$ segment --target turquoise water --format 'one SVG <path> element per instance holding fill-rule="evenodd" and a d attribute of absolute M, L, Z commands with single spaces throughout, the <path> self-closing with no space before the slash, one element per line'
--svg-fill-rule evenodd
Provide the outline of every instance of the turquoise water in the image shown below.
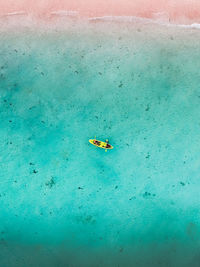
<path fill-rule="evenodd" d="M 200 52 L 198 31 L 161 28 L 157 26 L 131 25 L 94 24 L 86 27 L 76 26 L 61 30 L 25 30 L 21 32 L 2 32 L 0 38 L 0 112 L 1 120 L 0 131 L 1 165 L 0 180 L 0 249 L 0 266 L 4 267 L 49 266 L 199 266 L 199 249 L 200 239 L 199 208 L 200 204 L 199 189 L 200 114 L 199 110 L 200 94 L 199 84 Z M 88 140 L 96 135 L 100 141 L 108 138 L 114 149 L 106 152 L 91 145 Z"/>

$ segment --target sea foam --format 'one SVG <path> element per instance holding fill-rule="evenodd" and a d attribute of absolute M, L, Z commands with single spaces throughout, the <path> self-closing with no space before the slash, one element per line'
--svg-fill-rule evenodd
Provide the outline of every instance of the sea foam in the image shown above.
<path fill-rule="evenodd" d="M 78 16 L 79 14 L 79 12 L 78 11 L 68 10 L 61 10 L 57 11 L 54 11 L 50 13 L 51 15 L 60 16 Z"/>
<path fill-rule="evenodd" d="M 169 27 L 178 27 L 192 29 L 200 29 L 200 25 L 199 23 L 185 24 L 181 24 L 171 23 L 169 19 L 166 16 L 162 18 L 162 16 L 156 16 L 153 18 L 149 18 L 133 16 L 101 16 L 97 17 L 91 17 L 87 19 L 92 22 L 97 21 L 120 22 L 124 22 L 137 23 L 137 22 L 145 24 L 156 24 Z"/>

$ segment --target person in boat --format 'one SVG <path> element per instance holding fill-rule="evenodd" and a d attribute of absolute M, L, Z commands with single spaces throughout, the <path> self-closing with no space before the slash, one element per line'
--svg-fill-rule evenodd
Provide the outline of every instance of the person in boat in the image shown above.
<path fill-rule="evenodd" d="M 100 145 L 100 141 L 97 141 L 95 138 L 93 142 L 94 144 L 99 146 Z"/>
<path fill-rule="evenodd" d="M 110 146 L 108 139 L 107 138 L 105 142 L 106 144 L 106 148 L 109 148 Z"/>

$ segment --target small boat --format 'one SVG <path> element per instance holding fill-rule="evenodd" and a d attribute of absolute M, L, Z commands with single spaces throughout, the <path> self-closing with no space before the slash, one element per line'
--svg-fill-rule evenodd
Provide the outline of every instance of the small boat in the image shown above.
<path fill-rule="evenodd" d="M 101 141 L 97 140 L 96 141 L 96 137 L 95 139 L 89 139 L 89 142 L 94 145 L 101 148 L 105 149 L 107 152 L 107 149 L 113 149 L 113 146 L 108 143 L 108 140 L 106 140 L 106 142 Z"/>

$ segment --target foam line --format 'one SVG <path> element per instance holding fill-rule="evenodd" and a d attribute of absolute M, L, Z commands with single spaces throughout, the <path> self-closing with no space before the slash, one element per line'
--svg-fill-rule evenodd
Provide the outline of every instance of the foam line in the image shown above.
<path fill-rule="evenodd" d="M 22 11 L 18 11 L 14 12 L 6 13 L 5 16 L 11 16 L 22 15 L 26 15 L 26 12 Z"/>
<path fill-rule="evenodd" d="M 80 13 L 78 11 L 68 10 L 60 10 L 58 11 L 54 11 L 50 13 L 51 15 L 62 16 L 76 16 Z"/>
<path fill-rule="evenodd" d="M 194 29 L 200 29 L 200 24 L 198 23 L 188 24 L 174 24 L 166 21 L 165 19 L 161 20 L 161 18 L 152 19 L 148 18 L 132 16 L 103 16 L 99 17 L 92 17 L 87 19 L 90 21 L 109 21 L 126 22 L 134 22 L 151 23 L 158 24 L 163 26 L 178 27 Z"/>

